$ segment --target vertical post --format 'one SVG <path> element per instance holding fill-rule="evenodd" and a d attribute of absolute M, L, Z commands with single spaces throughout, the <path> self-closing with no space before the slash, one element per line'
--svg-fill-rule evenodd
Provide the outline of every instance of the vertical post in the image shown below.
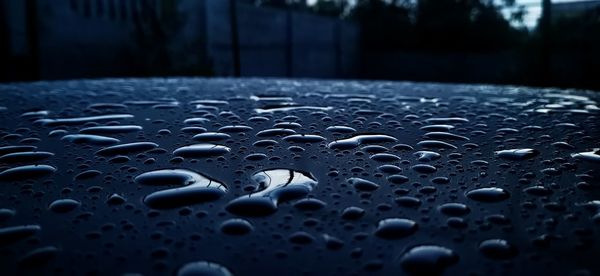
<path fill-rule="evenodd" d="M 342 59 L 342 48 L 341 23 L 339 19 L 336 19 L 334 27 L 334 50 L 335 72 L 336 78 L 338 78 L 342 77 L 342 63 L 341 65 Z"/>
<path fill-rule="evenodd" d="M 551 77 L 552 72 L 551 55 L 551 35 L 552 13 L 551 0 L 542 0 L 542 14 L 539 25 L 541 38 L 540 45 L 541 48 L 540 51 L 540 84 L 549 84 L 548 82 L 553 79 Z"/>
<path fill-rule="evenodd" d="M 234 76 L 237 77 L 241 76 L 240 54 L 239 35 L 237 19 L 237 0 L 229 0 L 230 29 L 231 35 L 231 46 L 233 62 L 234 72 Z"/>
<path fill-rule="evenodd" d="M 28 47 L 29 55 L 29 59 L 28 66 L 30 69 L 26 77 L 32 79 L 39 79 L 41 70 L 40 65 L 39 54 L 39 50 L 38 13 L 38 9 L 37 0 L 26 0 L 25 3 L 26 31 Z"/>
<path fill-rule="evenodd" d="M 285 53 L 286 73 L 286 77 L 291 78 L 293 75 L 293 22 L 292 13 L 290 9 L 289 4 L 286 8 L 286 17 L 285 30 L 286 34 L 285 39 L 286 39 L 285 44 Z"/>
<path fill-rule="evenodd" d="M 6 1 L 0 1 L 0 60 L 3 60 L 2 64 L 0 64 L 0 81 L 9 81 L 8 72 L 12 62 L 9 58 L 12 54 L 8 52 L 11 50 L 10 42 L 11 40 L 11 35 L 9 32 L 8 21 L 7 5 Z"/>

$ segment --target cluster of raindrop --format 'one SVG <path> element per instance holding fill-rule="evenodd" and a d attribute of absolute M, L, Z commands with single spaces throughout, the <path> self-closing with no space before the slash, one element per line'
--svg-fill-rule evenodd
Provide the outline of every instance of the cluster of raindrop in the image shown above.
<path fill-rule="evenodd" d="M 368 272 L 419 275 L 504 273 L 523 274 L 532 272 L 598 274 L 593 254 L 598 248 L 597 230 L 600 224 L 600 158 L 597 95 L 592 92 L 499 87 L 373 82 L 339 82 L 267 80 L 189 79 L 114 80 L 0 85 L 0 122 L 0 266 L 10 273 L 114 274 L 125 273 L 194 275 L 273 274 L 360 274 Z"/>

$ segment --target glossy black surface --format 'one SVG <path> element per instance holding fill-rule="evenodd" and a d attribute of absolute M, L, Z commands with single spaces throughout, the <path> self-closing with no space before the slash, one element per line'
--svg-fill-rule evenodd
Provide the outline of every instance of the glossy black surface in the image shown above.
<path fill-rule="evenodd" d="M 600 126 L 598 102 L 600 95 L 594 92 L 512 87 L 375 82 L 295 81 L 268 79 L 121 79 L 5 84 L 0 86 L 0 274 L 67 275 L 140 273 L 146 275 L 209 273 L 217 275 L 342 275 L 365 274 L 400 275 L 592 275 L 600 273 L 598 262 L 600 221 Z"/>

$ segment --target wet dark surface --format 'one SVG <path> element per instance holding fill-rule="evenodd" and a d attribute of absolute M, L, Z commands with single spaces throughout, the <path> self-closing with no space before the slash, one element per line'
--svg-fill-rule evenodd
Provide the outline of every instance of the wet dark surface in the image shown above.
<path fill-rule="evenodd" d="M 599 275 L 600 232 L 600 122 L 598 118 L 600 94 L 592 92 L 508 87 L 367 82 L 201 79 L 145 79 L 32 83 L 0 86 L 0 274 L 67 275 L 140 273 L 145 275 L 211 273 L 215 275 L 350 275 L 354 274 L 477 275 Z"/>

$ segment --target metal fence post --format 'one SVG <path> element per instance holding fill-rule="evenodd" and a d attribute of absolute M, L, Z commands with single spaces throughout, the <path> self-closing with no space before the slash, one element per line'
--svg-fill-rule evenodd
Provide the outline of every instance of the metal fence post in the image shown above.
<path fill-rule="evenodd" d="M 289 6 L 286 9 L 286 17 L 285 30 L 286 34 L 285 39 L 286 39 L 285 44 L 285 53 L 286 73 L 286 77 L 291 78 L 293 75 L 293 22 L 292 13 Z"/>
<path fill-rule="evenodd" d="M 231 46 L 233 62 L 234 72 L 234 76 L 238 77 L 241 75 L 240 54 L 239 35 L 237 19 L 237 0 L 230 0 L 229 3 L 230 26 L 231 36 Z"/>

